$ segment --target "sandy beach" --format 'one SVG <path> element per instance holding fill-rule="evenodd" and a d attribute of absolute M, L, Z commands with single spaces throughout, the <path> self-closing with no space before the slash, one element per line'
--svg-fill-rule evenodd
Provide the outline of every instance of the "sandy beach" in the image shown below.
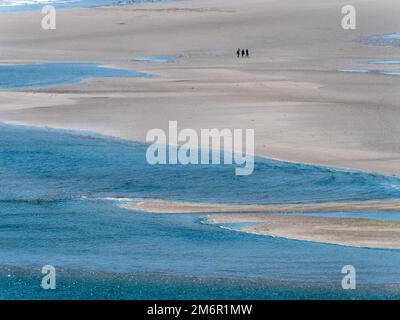
<path fill-rule="evenodd" d="M 161 76 L 156 79 L 93 79 L 82 84 L 22 92 L 0 92 L 0 121 L 12 122 L 61 128 L 90 130 L 107 135 L 142 141 L 150 128 L 167 128 L 169 120 L 177 120 L 180 128 L 254 128 L 256 133 L 256 154 L 287 160 L 359 169 L 389 174 L 400 174 L 400 146 L 398 120 L 400 115 L 397 107 L 399 78 L 372 74 L 346 74 L 335 71 L 340 68 L 359 67 L 360 61 L 370 59 L 395 59 L 398 51 L 394 48 L 365 45 L 354 40 L 373 34 L 396 32 L 398 25 L 398 14 L 392 9 L 396 0 L 370 1 L 354 1 L 359 16 L 357 30 L 350 31 L 341 29 L 341 7 L 348 2 L 338 0 L 326 2 L 310 0 L 300 2 L 293 0 L 219 0 L 189 0 L 160 4 L 143 4 L 119 7 L 57 10 L 57 30 L 45 31 L 40 28 L 41 12 L 2 14 L 0 24 L 1 64 L 15 64 L 43 61 L 95 61 L 115 66 L 154 73 Z M 134 57 L 169 55 L 178 57 L 177 62 L 164 64 L 135 62 Z M 249 48 L 251 57 L 247 59 L 236 59 L 235 52 L 237 47 Z"/>
<path fill-rule="evenodd" d="M 283 215 L 284 213 L 341 212 L 372 212 L 399 211 L 400 201 L 392 201 L 349 203 L 296 204 L 280 205 L 238 205 L 200 204 L 192 203 L 143 200 L 122 207 L 130 210 L 143 212 L 167 214 L 191 214 L 214 213 L 207 216 L 207 220 L 213 224 L 224 223 L 259 223 L 255 226 L 241 228 L 241 231 L 276 237 L 358 247 L 400 249 L 400 222 L 365 219 L 341 218 Z M 264 213 L 254 215 L 250 213 Z"/>
<path fill-rule="evenodd" d="M 399 211 L 400 207 L 400 200 L 395 200 L 362 202 L 340 203 L 340 202 L 308 204 L 280 204 L 249 205 L 215 204 L 163 201 L 158 200 L 143 200 L 130 204 L 124 205 L 125 208 L 136 211 L 155 213 L 301 213 L 324 212 L 357 212 L 362 211 L 366 212 L 371 211 Z"/>
<path fill-rule="evenodd" d="M 103 78 L 87 80 L 83 84 L 17 91 L 0 91 L 0 121 L 38 126 L 90 131 L 136 141 L 144 141 L 147 132 L 153 128 L 167 129 L 169 120 L 177 120 L 179 128 L 255 129 L 255 154 L 284 160 L 363 170 L 391 175 L 400 175 L 400 110 L 398 106 L 400 77 L 377 74 L 351 74 L 336 71 L 342 68 L 362 68 L 364 60 L 398 60 L 398 48 L 367 45 L 356 40 L 370 35 L 392 33 L 399 30 L 396 0 L 369 1 L 359 0 L 352 1 L 358 11 L 358 30 L 342 30 L 341 25 L 341 7 L 349 3 L 345 1 L 289 0 L 188 0 L 168 3 L 152 3 L 118 7 L 57 10 L 57 30 L 41 30 L 41 12 L 3 13 L 0 20 L 0 64 L 18 64 L 49 61 L 92 62 L 155 74 L 158 78 Z M 345 219 L 301 217 L 263 217 L 246 215 L 224 216 L 218 215 L 217 221 L 253 221 L 271 223 L 248 231 L 283 237 L 356 246 L 399 248 L 399 224 L 358 219 Z M 136 210 L 167 213 L 254 212 L 285 212 L 399 210 L 399 201 L 357 203 L 334 203 L 307 205 L 248 206 L 177 204 L 149 200 L 128 208 Z M 164 55 L 177 57 L 173 63 L 158 63 L 135 61 L 137 57 L 155 57 Z M 235 55 L 237 47 L 250 49 L 250 57 L 237 59 Z"/>
<path fill-rule="evenodd" d="M 368 219 L 353 219 L 349 218 L 345 219 L 336 218 L 272 215 L 212 215 L 208 217 L 210 222 L 215 223 L 259 223 L 259 225 L 242 228 L 243 231 L 276 237 L 325 243 L 357 247 L 396 249 L 400 249 L 400 222 L 383 221 Z"/>

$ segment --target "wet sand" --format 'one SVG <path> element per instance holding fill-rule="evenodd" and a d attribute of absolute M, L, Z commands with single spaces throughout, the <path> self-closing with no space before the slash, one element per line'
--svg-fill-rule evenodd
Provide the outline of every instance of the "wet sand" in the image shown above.
<path fill-rule="evenodd" d="M 355 40 L 361 37 L 398 31 L 398 0 L 367 1 L 353 0 L 358 12 L 358 30 L 348 31 L 341 28 L 341 8 L 347 1 L 283 0 L 189 0 L 177 2 L 102 8 L 57 10 L 57 30 L 43 31 L 40 26 L 42 15 L 39 11 L 1 15 L 0 26 L 1 64 L 17 64 L 44 61 L 88 61 L 158 74 L 158 79 L 91 79 L 82 84 L 21 91 L 0 91 L 0 121 L 78 130 L 89 130 L 112 136 L 143 141 L 148 130 L 155 128 L 167 129 L 169 120 L 177 120 L 180 128 L 254 128 L 256 133 L 255 150 L 257 154 L 285 160 L 359 169 L 389 174 L 400 175 L 400 111 L 398 107 L 400 78 L 374 74 L 347 74 L 336 71 L 345 68 L 363 68 L 362 60 L 398 60 L 398 49 L 365 45 Z M 272 224 L 252 228 L 247 231 L 290 238 L 349 245 L 388 248 L 398 247 L 399 232 L 397 223 L 358 219 L 271 216 L 225 215 L 228 221 L 259 219 Z M 135 210 L 164 213 L 247 213 L 345 211 L 375 211 L 398 210 L 399 201 L 297 205 L 244 206 L 173 203 L 157 201 L 145 201 L 128 208 Z M 164 64 L 134 61 L 138 57 L 152 57 L 161 55 L 176 56 L 176 62 Z M 235 53 L 238 47 L 250 49 L 250 59 L 236 59 Z"/>
<path fill-rule="evenodd" d="M 400 222 L 383 221 L 368 219 L 313 217 L 276 215 L 211 215 L 207 217 L 211 223 L 259 223 L 257 226 L 243 228 L 242 231 L 276 237 L 341 245 L 359 247 L 395 249 L 400 249 Z"/>
<path fill-rule="evenodd" d="M 301 213 L 324 212 L 347 212 L 388 211 L 400 211 L 400 200 L 375 201 L 367 202 L 333 203 L 298 204 L 244 205 L 220 204 L 212 204 L 185 202 L 175 202 L 156 200 L 143 200 L 135 203 L 125 205 L 125 208 L 138 211 L 157 213 L 245 213 Z"/>
<path fill-rule="evenodd" d="M 369 202 L 339 203 L 304 204 L 272 205 L 234 205 L 187 203 L 183 202 L 171 202 L 155 200 L 146 200 L 122 206 L 129 210 L 153 213 L 172 214 L 194 214 L 215 213 L 207 216 L 210 223 L 260 223 L 256 226 L 242 228 L 242 231 L 270 236 L 282 237 L 290 239 L 359 247 L 400 249 L 400 222 L 383 221 L 370 219 L 341 218 L 279 215 L 283 213 L 342 212 L 359 212 L 400 211 L 400 200 L 396 200 Z M 260 213 L 255 215 L 249 213 Z"/>
<path fill-rule="evenodd" d="M 95 61 L 136 70 L 159 74 L 159 79 L 95 79 L 86 81 L 83 85 L 71 85 L 48 89 L 8 92 L 0 91 L 0 121 L 9 121 L 40 126 L 93 131 L 129 139 L 143 141 L 148 130 L 154 128 L 166 129 L 170 120 L 177 120 L 180 128 L 254 128 L 256 133 L 255 150 L 257 154 L 285 160 L 359 169 L 400 175 L 400 129 L 398 122 L 400 111 L 398 107 L 400 78 L 373 74 L 349 74 L 337 72 L 338 68 L 362 68 L 361 60 L 398 60 L 398 49 L 365 45 L 356 41 L 359 37 L 398 31 L 397 0 L 368 1 L 358 0 L 353 1 L 358 13 L 358 30 L 350 31 L 341 29 L 341 8 L 347 1 L 283 0 L 188 0 L 175 2 L 146 4 L 118 7 L 62 10 L 57 10 L 57 30 L 43 31 L 40 26 L 42 14 L 38 12 L 2 14 L 0 21 L 0 64 L 28 63 L 42 61 Z M 177 56 L 176 62 L 163 64 L 132 61 L 137 57 L 148 57 L 162 55 Z M 235 52 L 238 47 L 250 49 L 250 59 L 236 59 Z"/>

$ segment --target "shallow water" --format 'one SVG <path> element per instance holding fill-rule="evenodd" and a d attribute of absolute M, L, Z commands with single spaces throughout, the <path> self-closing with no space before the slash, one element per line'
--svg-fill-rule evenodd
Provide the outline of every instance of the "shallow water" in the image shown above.
<path fill-rule="evenodd" d="M 374 35 L 362 38 L 360 40 L 362 43 L 370 45 L 387 46 L 393 46 L 397 47 L 400 46 L 400 35 L 399 31 L 394 33 L 377 35 Z"/>
<path fill-rule="evenodd" d="M 145 160 L 146 145 L 84 133 L 74 133 L 67 131 L 4 125 L 0 127 L 0 279 L 1 298 L 211 298 L 217 296 L 223 298 L 287 298 L 291 297 L 326 298 L 366 297 L 383 298 L 398 296 L 397 286 L 400 281 L 400 251 L 392 250 L 362 249 L 260 236 L 233 231 L 202 223 L 203 215 L 160 215 L 128 211 L 118 206 L 132 198 L 149 198 L 223 203 L 277 203 L 400 198 L 400 183 L 397 178 L 365 173 L 274 161 L 267 159 L 257 159 L 255 173 L 250 176 L 235 177 L 233 166 L 148 166 Z M 44 293 L 40 288 L 40 268 L 46 264 L 53 264 L 60 272 L 59 288 L 51 293 Z M 341 267 L 350 263 L 357 268 L 360 291 L 348 293 L 340 289 Z M 126 198 L 119 201 L 115 197 Z"/>
<path fill-rule="evenodd" d="M 172 56 L 159 56 L 155 57 L 141 57 L 135 58 L 132 60 L 139 62 L 159 63 L 172 63 L 176 61 L 176 57 Z"/>
<path fill-rule="evenodd" d="M 398 76 L 400 75 L 400 71 L 380 70 L 373 69 L 351 68 L 344 68 L 336 70 L 340 72 L 351 73 L 355 73 L 368 74 L 368 73 L 384 75 L 389 76 Z M 367 64 L 371 64 L 385 66 L 389 66 L 391 67 L 400 64 L 400 61 L 390 60 L 384 60 L 380 61 L 365 61 L 361 63 Z"/>
<path fill-rule="evenodd" d="M 6 90 L 9 89 L 18 89 L 37 88 L 50 87 L 68 84 L 74 84 L 79 83 L 88 78 L 119 77 L 131 78 L 132 77 L 153 77 L 155 76 L 147 73 L 128 70 L 105 67 L 95 63 L 34 63 L 36 64 L 12 65 L 6 65 L 0 66 L 0 89 Z"/>
<path fill-rule="evenodd" d="M 0 13 L 3 12 L 27 11 L 36 10 L 41 10 L 42 7 L 46 5 L 51 5 L 58 9 L 69 8 L 86 8 L 104 6 L 115 6 L 131 4 L 144 3 L 148 2 L 152 3 L 174 1 L 172 0 L 0 0 Z"/>
<path fill-rule="evenodd" d="M 399 72 L 395 71 L 387 71 L 377 70 L 359 69 L 338 69 L 339 72 L 352 73 L 360 73 L 364 74 L 369 73 L 378 74 L 388 76 L 400 76 L 400 70 Z"/>
<path fill-rule="evenodd" d="M 400 71 L 398 72 L 382 72 L 382 74 L 389 76 L 400 76 Z"/>
<path fill-rule="evenodd" d="M 396 60 L 379 60 L 375 61 L 365 61 L 364 63 L 368 64 L 372 64 L 387 65 L 395 65 L 400 64 L 400 61 Z"/>
<path fill-rule="evenodd" d="M 371 71 L 367 69 L 360 69 L 350 68 L 348 69 L 338 69 L 339 72 L 357 73 L 368 73 Z"/>
<path fill-rule="evenodd" d="M 336 70 L 340 72 L 353 73 L 376 74 L 387 76 L 400 76 L 400 71 L 397 67 L 394 71 L 393 67 L 400 65 L 400 60 L 367 60 L 356 62 L 361 64 L 370 65 L 375 65 L 387 68 L 383 69 L 379 69 L 355 68 L 342 68 Z M 367 45 L 384 46 L 389 46 L 400 47 L 400 33 L 393 33 L 387 34 L 375 35 L 364 37 L 357 40 L 362 43 Z"/>

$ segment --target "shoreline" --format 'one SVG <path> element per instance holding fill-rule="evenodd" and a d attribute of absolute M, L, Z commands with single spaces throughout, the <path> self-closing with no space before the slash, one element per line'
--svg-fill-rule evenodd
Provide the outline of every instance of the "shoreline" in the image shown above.
<path fill-rule="evenodd" d="M 350 211 L 354 212 L 385 211 L 400 211 L 400 200 L 351 203 L 344 204 L 336 203 L 293 205 L 241 205 L 205 204 L 178 202 L 172 202 L 157 200 L 141 200 L 134 204 L 126 204 L 121 207 L 132 211 L 136 211 L 159 214 L 207 214 L 206 219 L 210 224 L 229 223 L 257 223 L 257 226 L 243 227 L 238 231 L 267 236 L 278 237 L 295 240 L 364 248 L 387 249 L 400 249 L 400 222 L 380 220 L 365 218 L 336 218 L 330 217 L 285 215 L 285 213 L 296 214 L 294 213 L 333 212 Z"/>
<path fill-rule="evenodd" d="M 292 240 L 305 241 L 320 243 L 362 248 L 379 249 L 392 249 L 396 250 L 400 249 L 400 222 L 373 220 L 375 219 L 353 218 L 309 217 L 302 216 L 264 215 L 242 215 L 208 215 L 207 218 L 211 224 L 226 223 L 257 223 L 258 225 L 250 227 L 244 227 L 239 231 L 255 234 L 267 236 L 284 238 Z"/>
<path fill-rule="evenodd" d="M 0 63 L 99 61 L 105 65 L 158 74 L 158 79 L 112 78 L 87 79 L 84 83 L 53 88 L 0 92 L 0 121 L 7 123 L 97 133 L 107 137 L 145 142 L 146 133 L 155 127 L 167 131 L 168 119 L 177 121 L 180 128 L 191 128 L 198 132 L 203 128 L 255 129 L 255 155 L 273 160 L 345 170 L 400 176 L 400 129 L 398 125 L 400 92 L 396 89 L 400 79 L 373 74 L 347 74 L 335 71 L 344 68 L 357 68 L 362 61 L 398 60 L 396 48 L 371 46 L 354 41 L 368 35 L 390 33 L 398 29 L 397 17 L 393 10 L 376 10 L 395 5 L 395 0 L 383 0 L 377 5 L 358 0 L 354 3 L 363 13 L 363 28 L 348 33 L 340 28 L 340 0 L 319 4 L 309 0 L 300 4 L 293 0 L 268 1 L 250 0 L 245 3 L 240 0 L 193 0 L 178 2 L 150 3 L 121 6 L 59 10 L 57 14 L 57 30 L 43 31 L 40 26 L 41 12 L 16 12 L 2 15 L 0 40 L 3 50 Z M 233 211 L 258 212 L 326 210 L 398 210 L 399 202 L 388 202 L 259 207 L 211 206 L 175 206 L 164 203 L 147 203 L 147 209 L 165 211 Z M 135 57 L 165 56 L 180 56 L 174 63 L 163 64 L 133 61 Z M 234 54 L 238 48 L 250 48 L 250 59 L 238 59 Z M 298 27 L 299 23 L 302 27 L 300 38 Z M 378 25 L 368 22 L 383 21 Z M 313 10 L 307 8 L 312 2 Z"/>
<path fill-rule="evenodd" d="M 64 1 L 66 2 L 60 1 L 40 2 L 28 4 L 15 5 L 17 4 L 5 6 L 7 5 L 0 6 L 0 14 L 4 14 L 25 13 L 35 11 L 40 11 L 44 6 L 49 5 L 54 6 L 56 10 L 63 10 L 86 9 L 94 9 L 98 8 L 103 9 L 116 7 L 133 6 L 140 4 L 147 3 L 163 3 L 172 2 L 177 0 L 159 0 L 157 1 L 149 0 L 139 2 L 123 3 L 117 3 L 111 0 L 109 4 L 89 4 L 84 1 L 83 2 L 87 4 L 79 4 L 80 1 Z"/>
<path fill-rule="evenodd" d="M 9 11 L 0 6 L 0 85 L 1 179 L 3 245 L 0 249 L 3 297 L 14 299 L 46 299 L 51 297 L 37 286 L 41 271 L 49 266 L 61 271 L 62 281 L 52 297 L 56 299 L 188 299 L 293 299 L 393 299 L 400 295 L 400 187 L 400 90 L 400 31 L 396 0 L 353 0 L 358 22 L 354 30 L 344 29 L 344 0 L 147 0 L 123 4 L 110 0 L 82 0 L 60 4 L 45 0 L 31 9 Z M 219 151 L 219 164 L 192 164 L 204 154 L 206 129 L 235 133 L 231 150 L 226 142 L 207 141 L 212 153 Z M 253 175 L 238 176 L 239 156 L 225 163 L 224 148 L 237 153 L 240 131 L 252 158 Z M 350 265 L 357 271 L 357 290 L 344 290 L 345 273 Z M 190 152 L 191 163 L 186 166 L 182 160 L 188 153 L 174 143 L 185 138 L 185 131 L 193 134 L 177 145 L 195 147 L 196 154 Z M 161 140 L 167 149 L 158 149 L 157 158 L 167 163 L 152 165 L 149 146 L 158 146 Z M 56 28 L 45 30 L 45 4 L 56 8 L 46 18 L 56 18 Z M 254 131 L 254 146 L 249 151 L 247 129 Z M 157 132 L 167 139 L 145 141 Z M 237 58 L 237 50 L 250 53 Z M 39 63 L 44 66 L 20 66 Z"/>
<path fill-rule="evenodd" d="M 400 211 L 400 200 L 368 201 L 343 203 L 335 202 L 300 204 L 251 204 L 247 205 L 231 204 L 218 204 L 204 203 L 184 202 L 157 200 L 140 200 L 135 203 L 123 205 L 122 207 L 129 210 L 151 213 L 166 214 L 177 214 L 220 213 L 303 213 L 326 212 L 353 212 L 384 211 Z"/>
<path fill-rule="evenodd" d="M 46 89 L 0 92 L 7 100 L 0 102 L 0 120 L 62 129 L 92 131 L 105 135 L 136 141 L 145 141 L 146 132 L 154 128 L 167 129 L 167 119 L 178 121 L 180 128 L 192 128 L 197 131 L 203 128 L 254 128 L 256 135 L 255 155 L 281 161 L 331 167 L 400 176 L 400 143 L 397 138 L 400 134 L 396 121 L 400 116 L 396 103 L 400 98 L 394 89 L 400 79 L 372 74 L 365 76 L 335 72 L 338 68 L 355 67 L 361 60 L 395 60 L 397 53 L 395 48 L 369 46 L 353 41 L 362 36 L 389 32 L 396 29 L 387 12 L 375 13 L 389 16 L 378 28 L 365 27 L 360 31 L 342 33 L 331 13 L 339 6 L 340 1 L 314 7 L 320 14 L 317 19 L 310 19 L 311 12 L 291 0 L 261 2 L 253 0 L 244 4 L 238 0 L 216 2 L 192 0 L 180 2 L 150 3 L 101 8 L 61 10 L 57 15 L 57 30 L 45 32 L 40 28 L 40 12 L 21 12 L 3 15 L 1 24 L 5 31 L 0 37 L 4 50 L 0 63 L 20 63 L 38 61 L 56 62 L 63 61 L 100 61 L 107 65 L 159 74 L 159 79 L 91 79 L 82 84 Z M 293 13 L 288 6 L 298 9 L 297 18 L 304 26 L 304 42 L 293 39 L 295 31 L 293 23 L 274 25 L 267 18 L 279 15 L 283 22 L 290 21 Z M 174 63 L 162 64 L 132 61 L 136 57 L 162 56 L 180 56 Z M 251 59 L 238 59 L 232 55 L 239 45 L 251 48 Z M 251 34 L 233 22 L 246 20 Z M 47 103 L 26 99 L 28 93 L 31 97 L 40 94 Z M 371 10 L 367 10 L 364 19 L 371 20 L 374 4 Z M 361 1 L 356 4 L 366 11 Z M 384 0 L 389 6 L 394 0 Z M 279 37 L 274 33 L 279 26 Z"/>
<path fill-rule="evenodd" d="M 106 139 L 115 139 L 128 142 L 143 144 L 143 145 L 150 144 L 150 142 L 127 139 L 119 136 L 107 135 L 104 134 L 100 131 L 96 131 L 81 129 L 73 129 L 43 125 L 21 121 L 1 121 L 0 119 L 0 124 L 25 127 L 29 128 L 42 129 L 48 129 L 62 132 L 62 131 L 70 133 L 76 135 L 93 135 L 93 137 L 98 137 Z M 314 167 L 336 171 L 342 171 L 358 173 L 371 174 L 375 174 L 383 176 L 390 177 L 400 178 L 400 175 L 383 173 L 375 171 L 368 171 L 357 168 L 344 167 L 330 166 L 325 164 L 321 164 L 312 162 L 299 162 L 285 159 L 275 158 L 271 157 L 267 155 L 258 154 L 254 154 L 255 161 L 259 158 L 269 160 L 285 163 L 297 165 L 303 165 L 307 166 Z M 10 94 L 14 93 L 13 91 L 9 91 Z M 69 101 L 66 98 L 65 101 Z M 375 202 L 373 199 L 371 202 Z"/>
<path fill-rule="evenodd" d="M 122 204 L 118 207 L 134 211 L 163 214 L 207 214 L 208 220 L 214 223 L 257 223 L 262 224 L 252 227 L 245 227 L 240 231 L 262 235 L 282 237 L 289 239 L 358 247 L 400 249 L 400 240 L 396 241 L 396 238 L 400 239 L 400 222 L 378 220 L 366 218 L 336 218 L 316 216 L 298 216 L 294 215 L 286 216 L 281 214 L 288 213 L 293 214 L 297 213 L 350 212 L 381 212 L 400 211 L 400 199 L 377 201 L 308 203 L 304 204 L 256 204 L 252 205 L 220 204 L 185 202 L 179 202 L 156 200 L 132 199 L 135 203 Z M 120 138 L 106 137 L 92 132 L 75 131 L 71 134 L 82 135 L 91 135 L 102 138 L 115 139 Z M 50 130 L 63 131 L 63 129 L 46 128 Z"/>
<path fill-rule="evenodd" d="M 323 212 L 400 212 L 400 199 L 380 201 L 338 202 L 295 204 L 255 204 L 251 205 L 221 204 L 186 202 L 177 202 L 156 200 L 132 199 L 124 198 L 124 202 L 115 205 L 118 207 L 134 211 L 164 214 L 190 214 L 201 215 L 208 214 L 209 221 L 216 223 L 252 223 L 256 222 L 262 224 L 252 227 L 245 227 L 241 231 L 269 236 L 276 236 L 291 239 L 360 247 L 400 249 L 400 232 L 400 221 L 389 221 L 366 218 L 340 218 L 324 217 Z M 312 213 L 315 212 L 321 213 L 323 216 L 309 216 L 281 215 L 285 213 L 295 214 L 300 213 Z M 72 133 L 81 136 L 93 136 L 92 133 L 86 133 L 81 131 Z M 60 129 L 48 129 L 52 131 L 60 131 Z"/>

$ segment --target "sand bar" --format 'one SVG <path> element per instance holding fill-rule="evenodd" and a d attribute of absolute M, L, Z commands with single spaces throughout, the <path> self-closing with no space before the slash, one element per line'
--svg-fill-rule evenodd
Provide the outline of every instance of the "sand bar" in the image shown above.
<path fill-rule="evenodd" d="M 215 213 L 207 216 L 208 221 L 212 223 L 259 223 L 255 226 L 242 228 L 242 231 L 291 239 L 359 247 L 400 249 L 400 222 L 384 221 L 360 218 L 340 218 L 305 216 L 279 215 L 279 213 L 343 212 L 392 211 L 400 211 L 400 200 L 365 202 L 341 203 L 301 204 L 275 205 L 244 205 L 222 204 L 207 204 L 163 201 L 157 200 L 143 200 L 135 203 L 124 205 L 125 208 L 136 211 L 167 214 L 180 213 L 194 214 Z M 267 213 L 265 214 L 250 214 L 252 213 Z"/>
<path fill-rule="evenodd" d="M 271 236 L 292 239 L 359 247 L 396 249 L 400 249 L 400 222 L 384 221 L 366 219 L 315 217 L 272 215 L 212 215 L 207 218 L 211 221 L 209 222 L 218 223 L 253 222 L 261 224 L 256 226 L 243 228 L 243 231 Z"/>
<path fill-rule="evenodd" d="M 377 201 L 338 203 L 333 202 L 329 203 L 305 204 L 284 204 L 246 205 L 224 204 L 210 204 L 202 203 L 180 202 L 175 202 L 156 200 L 145 200 L 123 206 L 126 208 L 137 211 L 157 213 L 297 213 L 327 212 L 372 211 L 400 211 L 400 200 Z"/>

